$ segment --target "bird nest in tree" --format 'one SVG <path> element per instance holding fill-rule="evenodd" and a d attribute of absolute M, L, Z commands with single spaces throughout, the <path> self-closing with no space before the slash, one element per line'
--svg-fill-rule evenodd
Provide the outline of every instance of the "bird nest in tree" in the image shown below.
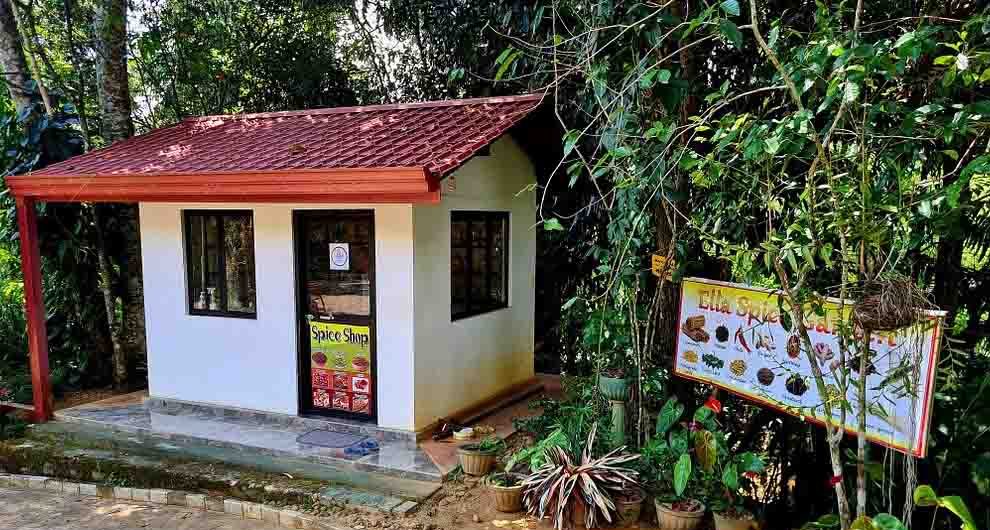
<path fill-rule="evenodd" d="M 924 311 L 931 308 L 925 292 L 916 286 L 909 277 L 898 276 L 889 278 L 866 281 L 857 288 L 852 316 L 854 323 L 865 330 L 876 331 L 892 331 L 915 325 L 922 317 Z"/>

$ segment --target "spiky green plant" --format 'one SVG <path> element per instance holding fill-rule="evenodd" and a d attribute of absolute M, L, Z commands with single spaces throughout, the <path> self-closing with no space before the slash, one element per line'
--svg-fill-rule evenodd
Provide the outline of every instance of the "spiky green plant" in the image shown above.
<path fill-rule="evenodd" d="M 623 466 L 639 458 L 639 454 L 622 454 L 626 447 L 620 447 L 597 459 L 592 458 L 591 453 L 596 434 L 597 424 L 592 427 L 578 464 L 573 463 L 577 460 L 559 445 L 547 448 L 546 463 L 524 481 L 523 500 L 528 512 L 541 519 L 549 514 L 552 515 L 554 528 L 558 530 L 571 527 L 573 513 L 584 507 L 585 527 L 594 528 L 601 519 L 611 524 L 616 515 L 615 496 L 630 487 L 638 485 L 638 473 Z"/>

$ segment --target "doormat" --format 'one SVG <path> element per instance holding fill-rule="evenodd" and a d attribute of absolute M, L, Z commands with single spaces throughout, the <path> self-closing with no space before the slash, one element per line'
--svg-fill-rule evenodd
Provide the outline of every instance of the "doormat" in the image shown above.
<path fill-rule="evenodd" d="M 298 443 L 313 445 L 330 448 L 345 448 L 353 446 L 365 441 L 368 437 L 363 435 L 332 431 L 324 429 L 316 429 L 301 435 L 297 439 Z"/>

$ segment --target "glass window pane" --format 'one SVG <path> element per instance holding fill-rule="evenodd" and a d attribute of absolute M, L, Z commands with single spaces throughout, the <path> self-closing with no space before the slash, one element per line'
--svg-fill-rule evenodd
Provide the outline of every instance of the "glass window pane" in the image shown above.
<path fill-rule="evenodd" d="M 330 318 L 336 315 L 370 316 L 371 230 L 371 220 L 366 216 L 344 216 L 336 213 L 333 217 L 313 217 L 307 220 L 307 287 L 310 311 L 316 317 Z M 346 243 L 349 257 L 347 265 L 331 265 L 330 246 Z"/>
<path fill-rule="evenodd" d="M 487 270 L 487 265 L 488 259 L 486 248 L 471 248 L 471 269 L 474 274 L 485 274 Z"/>
<path fill-rule="evenodd" d="M 206 282 L 206 256 L 204 250 L 204 217 L 197 215 L 190 215 L 187 227 L 186 239 L 188 247 L 187 257 L 189 298 L 192 308 L 199 310 L 207 310 L 208 302 L 204 287 Z"/>
<path fill-rule="evenodd" d="M 221 279 L 219 243 L 219 217 L 212 215 L 205 217 L 205 237 L 206 245 L 205 250 L 206 276 L 205 288 L 207 295 L 208 310 L 218 311 L 223 309 L 223 305 L 220 297 L 220 283 Z"/>
<path fill-rule="evenodd" d="M 485 248 L 487 244 L 487 236 L 486 223 L 484 219 L 479 220 L 471 223 L 471 243 L 473 247 Z"/>
<path fill-rule="evenodd" d="M 452 319 L 492 310 L 507 305 L 507 280 L 506 265 L 508 257 L 508 218 L 505 212 L 451 212 L 451 309 Z"/>
<path fill-rule="evenodd" d="M 190 310 L 200 312 L 228 312 L 252 314 L 256 311 L 255 257 L 254 252 L 253 217 L 249 214 L 219 212 L 186 213 L 186 227 L 187 279 Z"/>
<path fill-rule="evenodd" d="M 464 246 L 467 244 L 467 227 L 468 223 L 464 221 L 454 220 L 451 227 L 451 243 L 453 247 Z"/>
<path fill-rule="evenodd" d="M 504 305 L 507 301 L 507 287 L 505 273 L 508 253 L 506 248 L 507 224 L 505 218 L 500 216 L 492 222 L 491 236 L 490 243 L 491 261 L 492 267 L 490 281 L 490 291 L 489 295 L 493 304 L 500 305 Z"/>
<path fill-rule="evenodd" d="M 226 292 L 226 311 L 251 313 L 255 312 L 255 298 L 256 292 L 252 217 L 248 215 L 239 215 L 235 216 L 225 216 L 223 224 Z"/>

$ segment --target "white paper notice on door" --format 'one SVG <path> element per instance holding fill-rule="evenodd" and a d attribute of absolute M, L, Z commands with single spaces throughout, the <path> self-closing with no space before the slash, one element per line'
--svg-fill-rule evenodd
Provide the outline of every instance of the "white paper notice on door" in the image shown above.
<path fill-rule="evenodd" d="M 329 243 L 330 264 L 329 269 L 335 271 L 350 271 L 350 260 L 349 243 Z"/>

